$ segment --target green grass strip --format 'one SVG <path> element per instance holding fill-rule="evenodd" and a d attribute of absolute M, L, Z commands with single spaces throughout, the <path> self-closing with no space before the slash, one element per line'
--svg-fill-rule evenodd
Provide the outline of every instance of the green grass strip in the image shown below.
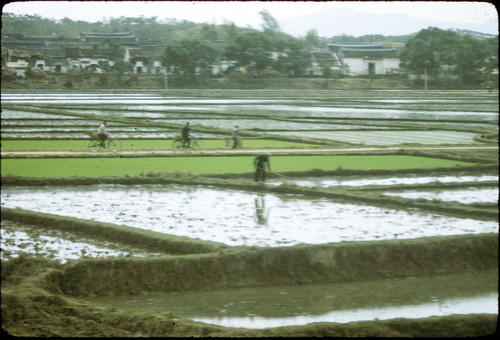
<path fill-rule="evenodd" d="M 1 151 L 45 151 L 50 150 L 73 151 L 87 151 L 88 140 L 1 140 Z M 167 150 L 171 149 L 172 143 L 172 139 L 138 140 L 128 140 L 122 140 L 122 150 Z M 265 139 L 251 140 L 243 139 L 243 148 L 260 148 L 283 147 L 321 147 L 321 145 Z M 226 148 L 226 139 L 216 139 L 214 140 L 201 140 L 202 148 Z M 233 144 L 231 140 L 230 144 L 231 148 Z"/>
<path fill-rule="evenodd" d="M 94 178 L 104 176 L 144 175 L 156 173 L 172 173 L 176 172 L 198 174 L 242 174 L 254 171 L 252 156 L 235 156 L 231 157 L 221 156 L 219 157 L 156 157 L 134 158 L 70 158 L 48 159 L 3 159 L 1 163 L 1 174 L 25 177 L 50 177 L 73 176 Z M 473 163 L 433 158 L 402 155 L 389 155 L 369 156 L 346 155 L 342 156 L 271 156 L 271 169 L 276 172 L 300 172 L 318 169 L 326 171 L 333 171 L 341 168 L 345 170 L 390 170 L 417 169 L 456 168 L 478 165 Z"/>

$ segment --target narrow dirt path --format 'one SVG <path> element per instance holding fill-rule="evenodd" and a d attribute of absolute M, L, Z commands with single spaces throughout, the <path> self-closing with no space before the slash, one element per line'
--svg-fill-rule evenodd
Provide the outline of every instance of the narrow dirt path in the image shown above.
<path fill-rule="evenodd" d="M 240 149 L 236 150 L 230 149 L 208 149 L 186 150 L 123 150 L 118 152 L 102 151 L 97 152 L 83 151 L 11 151 L 1 152 L 1 158 L 58 158 L 91 157 L 154 157 L 195 156 L 224 156 L 253 155 L 263 153 L 271 153 L 274 155 L 320 155 L 350 152 L 367 152 L 388 151 L 405 150 L 409 151 L 414 150 L 473 150 L 498 149 L 499 146 L 416 146 L 414 147 L 364 147 L 342 148 L 303 148 L 299 149 L 287 148 L 259 149 Z"/>

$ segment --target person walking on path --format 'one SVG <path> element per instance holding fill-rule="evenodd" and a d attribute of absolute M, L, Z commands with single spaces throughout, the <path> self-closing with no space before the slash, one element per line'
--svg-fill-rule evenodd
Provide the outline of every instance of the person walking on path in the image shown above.
<path fill-rule="evenodd" d="M 188 121 L 184 127 L 183 126 L 182 133 L 182 141 L 184 145 L 187 145 L 187 147 L 190 147 L 190 141 L 191 143 L 190 134 L 190 124 Z"/>
<path fill-rule="evenodd" d="M 271 170 L 270 164 L 270 160 L 269 158 L 271 154 L 269 152 L 268 154 L 257 156 L 254 161 L 254 166 L 256 167 L 255 180 L 256 182 L 260 182 L 262 183 L 265 181 L 266 177 L 266 172 L 265 168 L 266 166 L 269 171 Z"/>
<path fill-rule="evenodd" d="M 239 126 L 235 126 L 232 132 L 233 145 L 233 149 L 235 149 L 237 148 L 239 143 L 238 138 L 238 132 Z"/>

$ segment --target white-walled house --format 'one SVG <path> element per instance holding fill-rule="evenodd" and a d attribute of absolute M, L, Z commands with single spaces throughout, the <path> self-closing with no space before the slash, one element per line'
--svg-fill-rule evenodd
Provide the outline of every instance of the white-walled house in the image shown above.
<path fill-rule="evenodd" d="M 400 61 L 398 49 L 393 47 L 386 47 L 382 45 L 370 45 L 328 44 L 329 48 L 338 56 L 345 72 L 351 75 L 374 75 L 391 73 L 399 68 Z"/>
<path fill-rule="evenodd" d="M 216 75 L 221 74 L 231 67 L 233 67 L 236 65 L 236 61 L 230 60 L 221 60 L 217 62 L 212 64 L 211 65 L 211 73 L 212 75 Z"/>
<path fill-rule="evenodd" d="M 47 66 L 46 65 L 45 60 L 42 59 L 38 59 L 35 61 L 34 68 L 37 68 L 43 71 L 50 71 L 50 68 Z"/>
<path fill-rule="evenodd" d="M 15 69 L 16 73 L 16 76 L 21 77 L 25 77 L 27 68 L 29 67 L 29 63 L 27 61 L 23 60 L 16 60 L 18 61 L 7 62 L 6 66 L 9 68 Z"/>

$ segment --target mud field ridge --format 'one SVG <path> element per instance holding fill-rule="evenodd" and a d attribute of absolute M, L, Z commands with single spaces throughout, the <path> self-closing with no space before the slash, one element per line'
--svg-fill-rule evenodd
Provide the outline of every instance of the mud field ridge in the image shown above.
<path fill-rule="evenodd" d="M 156 156 L 167 156 L 190 155 L 197 156 L 208 155 L 212 156 L 223 155 L 235 155 L 250 154 L 250 155 L 269 152 L 274 155 L 295 154 L 324 154 L 348 152 L 366 152 L 385 151 L 438 150 L 475 150 L 498 149 L 498 146 L 437 146 L 433 147 L 374 147 L 352 148 L 311 148 L 293 149 L 287 148 L 231 150 L 233 149 L 195 150 L 180 151 L 176 150 L 123 150 L 118 152 L 102 151 L 98 152 L 80 151 L 1 151 L 1 158 L 18 157 L 34 157 L 38 158 L 51 157 L 99 157 L 107 155 L 119 155 L 133 157 Z"/>

